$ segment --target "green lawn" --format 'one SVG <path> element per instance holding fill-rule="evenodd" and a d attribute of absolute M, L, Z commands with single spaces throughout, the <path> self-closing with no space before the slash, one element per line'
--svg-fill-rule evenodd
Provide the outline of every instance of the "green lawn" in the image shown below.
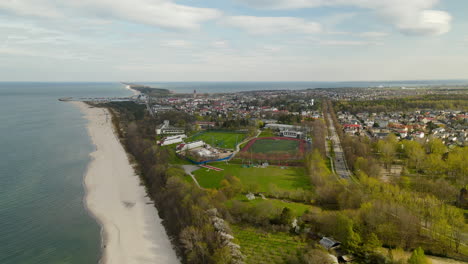
<path fill-rule="evenodd" d="M 310 211 L 314 206 L 301 203 L 291 202 L 278 199 L 274 199 L 268 198 L 264 200 L 260 197 L 258 197 L 254 200 L 248 200 L 245 195 L 238 195 L 233 199 L 247 203 L 253 206 L 259 205 L 260 206 L 266 206 L 270 203 L 275 209 L 272 214 L 279 214 L 283 209 L 283 208 L 287 207 L 292 210 L 293 214 L 297 217 L 302 216 L 306 210 Z M 227 203 L 227 206 L 231 206 L 232 200 Z"/>
<path fill-rule="evenodd" d="M 194 135 L 189 138 L 186 142 L 194 141 L 198 140 L 202 140 L 206 143 L 212 146 L 217 147 L 229 149 L 235 149 L 236 144 L 240 143 L 248 136 L 244 133 L 228 131 L 204 131 L 206 132 L 201 132 Z"/>
<path fill-rule="evenodd" d="M 175 151 L 175 147 L 174 145 L 170 145 L 168 146 L 163 146 L 160 148 L 167 149 L 168 153 L 168 162 L 169 164 L 178 165 L 188 165 L 193 164 L 185 159 L 178 158 Z"/>
<path fill-rule="evenodd" d="M 266 129 L 264 130 L 260 133 L 259 138 L 264 137 L 273 137 L 278 136 L 270 129 Z"/>
<path fill-rule="evenodd" d="M 201 168 L 193 173 L 202 187 L 207 188 L 219 188 L 221 180 L 223 180 L 225 176 L 230 175 L 238 177 L 244 186 L 256 185 L 259 192 L 269 192 L 270 186 L 271 184 L 275 184 L 279 188 L 287 190 L 294 190 L 298 188 L 306 189 L 310 187 L 310 183 L 304 168 L 300 167 L 286 167 L 283 169 L 277 166 L 270 166 L 266 168 L 244 168 L 238 164 L 210 163 L 212 166 L 224 169 L 223 171 L 214 171 Z"/>
<path fill-rule="evenodd" d="M 295 140 L 284 140 L 264 139 L 260 139 L 262 140 L 257 140 L 249 149 L 248 151 L 254 153 L 284 153 L 293 154 L 298 152 L 299 148 L 299 142 Z"/>
<path fill-rule="evenodd" d="M 297 236 L 293 236 L 287 233 L 282 232 L 272 233 L 267 233 L 255 228 L 244 226 L 230 225 L 234 235 L 241 247 L 241 252 L 246 256 L 245 260 L 247 264 L 268 263 L 284 263 L 287 257 L 296 255 L 298 251 L 303 249 L 306 247 L 306 243 L 302 242 Z"/>

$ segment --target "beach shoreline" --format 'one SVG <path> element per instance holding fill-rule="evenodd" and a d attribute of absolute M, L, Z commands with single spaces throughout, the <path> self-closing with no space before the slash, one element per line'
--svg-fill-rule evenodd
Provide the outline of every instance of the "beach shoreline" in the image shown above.
<path fill-rule="evenodd" d="M 141 92 L 132 88 L 131 87 L 130 85 L 126 85 L 125 87 L 132 92 L 134 96 L 140 95 L 141 93 Z"/>
<path fill-rule="evenodd" d="M 128 159 L 127 154 L 114 132 L 110 115 L 107 109 L 91 107 L 84 102 L 71 102 L 74 106 L 78 107 L 88 122 L 87 132 L 96 149 L 90 154 L 91 159 L 83 179 L 85 191 L 84 204 L 91 216 L 96 219 L 101 228 L 101 244 L 102 256 L 99 264 L 121 264 L 166 263 L 170 264 L 180 263 L 153 204 L 139 178 L 135 173 Z"/>

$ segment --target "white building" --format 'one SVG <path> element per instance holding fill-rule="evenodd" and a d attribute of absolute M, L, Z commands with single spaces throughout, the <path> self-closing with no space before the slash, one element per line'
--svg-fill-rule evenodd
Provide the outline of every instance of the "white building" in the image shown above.
<path fill-rule="evenodd" d="M 186 129 L 174 127 L 170 126 L 169 120 L 165 120 L 156 130 L 156 134 L 158 135 L 167 134 L 184 134 Z"/>
<path fill-rule="evenodd" d="M 302 127 L 292 125 L 280 124 L 267 124 L 266 123 L 265 128 L 276 129 L 280 131 L 293 130 L 300 130 L 301 128 Z"/>
<path fill-rule="evenodd" d="M 183 142 L 183 139 L 188 137 L 184 134 L 180 135 L 178 135 L 165 138 L 159 142 L 159 145 L 164 146 L 179 143 Z"/>
<path fill-rule="evenodd" d="M 177 149 L 182 151 L 186 150 L 195 149 L 193 148 L 203 147 L 205 144 L 205 142 L 201 141 L 197 141 L 185 144 L 181 144 L 177 146 Z"/>
<path fill-rule="evenodd" d="M 294 138 L 302 138 L 303 136 L 303 132 L 296 131 L 292 131 L 286 130 L 287 131 L 282 131 L 280 134 L 285 137 Z"/>

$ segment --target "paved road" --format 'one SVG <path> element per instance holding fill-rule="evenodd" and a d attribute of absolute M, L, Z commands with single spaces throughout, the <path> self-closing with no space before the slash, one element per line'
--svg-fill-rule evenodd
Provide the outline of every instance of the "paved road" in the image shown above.
<path fill-rule="evenodd" d="M 253 139 L 253 138 L 257 138 L 261 133 L 261 130 L 258 130 L 256 136 L 247 138 L 241 142 L 236 145 L 236 149 L 233 153 L 230 159 L 228 160 L 230 160 L 235 157 L 240 150 L 240 146 L 245 143 Z"/>
<path fill-rule="evenodd" d="M 329 135 L 329 136 L 332 141 L 335 158 L 334 156 L 334 164 L 335 170 L 337 175 L 341 177 L 341 178 L 348 179 L 350 178 L 350 173 L 346 164 L 345 156 L 344 155 L 340 140 L 336 132 L 335 127 L 331 118 L 330 114 L 326 114 L 329 121 L 331 135 Z"/>

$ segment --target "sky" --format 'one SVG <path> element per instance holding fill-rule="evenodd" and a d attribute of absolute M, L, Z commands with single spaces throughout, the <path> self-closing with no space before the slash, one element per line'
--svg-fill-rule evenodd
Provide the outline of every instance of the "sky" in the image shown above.
<path fill-rule="evenodd" d="M 360 81 L 468 79 L 468 2 L 464 0 L 171 0 L 0 0 L 0 81 L 253 81 Z"/>

